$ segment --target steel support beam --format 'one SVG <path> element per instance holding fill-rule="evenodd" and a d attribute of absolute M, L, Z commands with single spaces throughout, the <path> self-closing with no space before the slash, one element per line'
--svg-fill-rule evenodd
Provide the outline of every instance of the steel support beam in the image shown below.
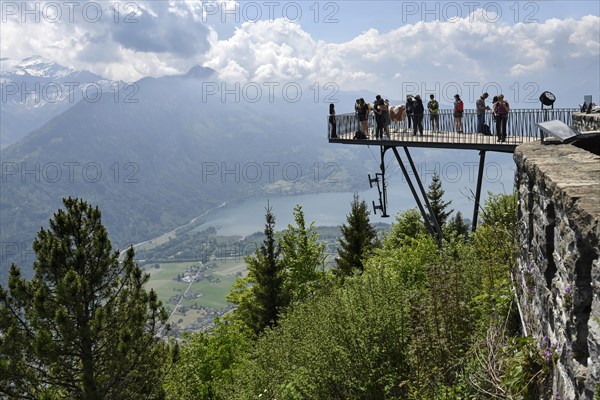
<path fill-rule="evenodd" d="M 381 180 L 382 188 L 379 193 L 380 197 L 380 201 L 382 209 L 382 217 L 390 217 L 387 213 L 387 185 L 385 181 L 385 164 L 384 159 L 385 153 L 389 147 L 381 146 L 380 148 L 381 160 L 382 182 Z"/>
<path fill-rule="evenodd" d="M 472 232 L 476 232 L 478 215 L 480 204 L 480 197 L 484 170 L 485 158 L 486 151 L 482 149 L 479 153 L 480 156 L 478 173 L 477 184 L 475 196 L 475 201 L 473 213 L 472 226 Z"/>
<path fill-rule="evenodd" d="M 436 234 L 436 232 L 431 224 L 429 218 L 424 209 L 420 199 L 415 189 L 411 179 L 403 162 L 398 152 L 396 147 L 391 147 L 401 169 L 404 176 L 408 183 L 409 187 L 411 191 L 423 218 L 425 222 L 427 228 L 431 236 L 438 239 L 438 243 L 440 243 L 439 238 Z"/>
<path fill-rule="evenodd" d="M 440 227 L 436 217 L 432 209 L 423 185 L 409 151 L 407 146 L 404 146 L 405 153 L 417 182 L 429 214 L 431 222 L 432 222 L 438 236 L 438 244 L 443 240 L 443 234 Z"/>

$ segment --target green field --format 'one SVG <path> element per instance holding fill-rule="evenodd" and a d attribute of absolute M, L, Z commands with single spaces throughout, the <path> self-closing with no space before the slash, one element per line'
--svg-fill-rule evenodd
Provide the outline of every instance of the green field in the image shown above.
<path fill-rule="evenodd" d="M 177 275 L 185 273 L 190 267 L 200 265 L 196 262 L 164 263 L 160 264 L 160 268 L 155 268 L 146 264 L 145 269 L 151 276 L 148 284 L 148 288 L 153 288 L 157 293 L 159 297 L 168 308 L 172 310 L 173 304 L 168 300 L 173 296 L 184 293 L 188 289 L 188 295 L 193 294 L 197 296 L 193 299 L 184 299 L 180 304 L 190 306 L 194 305 L 215 308 L 222 308 L 227 306 L 226 297 L 236 279 L 235 274 L 237 271 L 243 272 L 245 269 L 244 261 L 226 260 L 224 261 L 215 261 L 219 268 L 209 269 L 203 274 L 210 274 L 221 281 L 213 284 L 207 280 L 203 280 L 192 284 L 185 282 L 179 282 L 175 280 Z"/>
<path fill-rule="evenodd" d="M 212 282 L 206 279 L 191 284 L 187 282 L 180 282 L 176 280 L 177 275 L 184 274 L 193 266 L 200 266 L 200 262 L 185 262 L 161 263 L 159 268 L 155 268 L 153 264 L 147 264 L 142 267 L 151 276 L 146 288 L 153 288 L 157 293 L 159 298 L 171 313 L 175 306 L 173 296 L 182 295 L 187 292 L 186 297 L 180 301 L 180 306 L 170 321 L 181 329 L 188 329 L 195 321 L 207 318 L 212 320 L 212 316 L 207 315 L 209 311 L 224 310 L 231 306 L 225 299 L 236 279 L 236 273 L 245 273 L 246 265 L 242 259 L 232 260 L 214 260 L 207 264 L 212 265 L 216 268 L 210 268 L 200 274 L 211 277 Z"/>

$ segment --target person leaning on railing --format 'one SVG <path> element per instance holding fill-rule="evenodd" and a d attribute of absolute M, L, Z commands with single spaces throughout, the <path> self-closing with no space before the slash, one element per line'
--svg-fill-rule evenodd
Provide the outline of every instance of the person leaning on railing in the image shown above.
<path fill-rule="evenodd" d="M 494 105 L 493 113 L 494 113 L 496 123 L 496 127 L 497 141 L 504 142 L 506 141 L 507 134 L 506 130 L 508 115 L 510 111 L 510 107 L 508 102 L 504 100 L 504 96 L 500 93 L 498 96 L 498 101 Z"/>
<path fill-rule="evenodd" d="M 484 134 L 485 114 L 486 110 L 490 110 L 489 106 L 486 106 L 485 101 L 489 96 L 487 92 L 484 92 L 476 102 L 477 118 L 477 133 Z"/>

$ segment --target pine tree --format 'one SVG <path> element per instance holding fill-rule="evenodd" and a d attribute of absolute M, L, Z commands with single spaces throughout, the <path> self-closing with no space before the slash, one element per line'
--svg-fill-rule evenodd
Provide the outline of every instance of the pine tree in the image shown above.
<path fill-rule="evenodd" d="M 25 281 L 16 265 L 11 265 L 8 289 L 0 288 L 0 397 L 15 399 L 77 399 L 86 400 L 158 398 L 161 394 L 160 384 L 167 347 L 158 336 L 167 316 L 154 291 L 146 292 L 144 286 L 149 278 L 133 261 L 134 253 L 131 247 L 127 252 L 123 262 L 119 263 L 119 252 L 113 250 L 105 228 L 102 224 L 100 211 L 80 199 L 63 199 L 65 209 L 55 213 L 48 229 L 42 228 L 33 244 L 36 260 L 34 264 L 35 275 L 31 281 Z"/>
<path fill-rule="evenodd" d="M 347 224 L 342 225 L 341 230 L 340 247 L 338 251 L 337 268 L 335 272 L 337 275 L 342 277 L 351 275 L 355 273 L 364 271 L 363 259 L 370 254 L 378 244 L 377 231 L 370 223 L 369 216 L 369 212 L 365 201 L 359 201 L 358 194 L 355 194 L 351 206 L 351 210 L 347 217 Z"/>
<path fill-rule="evenodd" d="M 236 312 L 243 322 L 258 335 L 267 327 L 277 325 L 279 314 L 288 304 L 289 300 L 285 290 L 285 270 L 280 257 L 280 247 L 276 240 L 274 230 L 275 218 L 270 209 L 267 207 L 265 231 L 265 239 L 254 255 L 244 258 L 248 268 L 248 276 L 244 279 L 238 279 L 234 285 L 230 294 L 228 300 L 239 306 Z"/>
<path fill-rule="evenodd" d="M 467 237 L 469 233 L 470 229 L 469 225 L 465 221 L 462 216 L 462 212 L 458 211 L 453 218 L 449 221 L 448 226 L 448 230 L 455 233 L 460 236 Z"/>
<path fill-rule="evenodd" d="M 318 235 L 312 223 L 307 229 L 302 207 L 298 205 L 294 209 L 294 215 L 296 226 L 288 225 L 287 230 L 283 234 L 280 241 L 282 253 L 282 261 L 287 272 L 287 279 L 286 288 L 291 303 L 304 300 L 307 297 L 316 289 L 323 274 L 319 267 L 323 268 L 325 259 L 324 246 L 323 244 L 318 243 Z"/>
<path fill-rule="evenodd" d="M 454 210 L 450 210 L 446 211 L 447 207 L 451 204 L 452 201 L 444 202 L 443 197 L 445 192 L 442 187 L 441 179 L 437 173 L 435 173 L 432 178 L 432 182 L 430 184 L 428 188 L 429 190 L 426 194 L 431 206 L 433 214 L 437 220 L 440 227 L 444 226 L 446 222 L 448 217 Z"/>

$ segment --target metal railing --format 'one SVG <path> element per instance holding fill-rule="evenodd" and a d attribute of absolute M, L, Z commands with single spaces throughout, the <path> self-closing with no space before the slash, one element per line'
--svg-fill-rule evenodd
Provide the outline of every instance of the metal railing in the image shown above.
<path fill-rule="evenodd" d="M 407 118 L 390 126 L 391 139 L 396 141 L 443 142 L 464 142 L 467 134 L 469 143 L 480 144 L 496 143 L 498 139 L 496 135 L 497 130 L 496 122 L 492 120 L 491 112 L 487 111 L 485 115 L 485 123 L 489 125 L 491 132 L 489 136 L 477 133 L 478 123 L 476 110 L 465 110 L 461 119 L 462 125 L 462 133 L 457 132 L 453 110 L 439 110 L 439 132 L 432 132 L 432 121 L 429 113 L 424 113 L 422 122 L 424 131 L 424 136 L 413 136 L 414 130 L 414 120 L 409 130 Z M 506 124 L 507 141 L 497 144 L 505 144 L 512 145 L 537 140 L 543 140 L 542 133 L 536 124 L 543 121 L 560 120 L 571 127 L 573 113 L 579 110 L 574 109 L 514 109 L 510 111 Z M 338 115 L 335 117 L 336 125 L 336 137 L 332 137 L 332 124 L 328 122 L 328 139 L 354 139 L 356 132 L 360 130 L 360 123 L 355 113 Z M 372 140 L 376 139 L 375 134 L 375 119 L 372 113 L 368 116 L 368 126 L 367 139 Z"/>

